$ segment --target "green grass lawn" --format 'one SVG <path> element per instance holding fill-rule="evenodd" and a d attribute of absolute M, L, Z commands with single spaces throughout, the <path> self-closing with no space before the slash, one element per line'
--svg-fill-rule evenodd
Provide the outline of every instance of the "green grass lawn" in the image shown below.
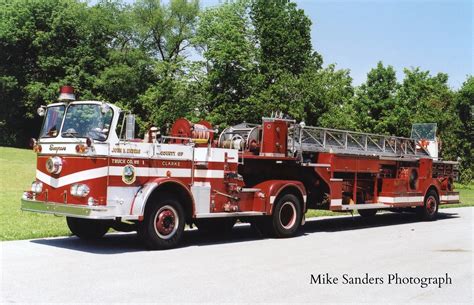
<path fill-rule="evenodd" d="M 67 235 L 69 232 L 65 222 L 65 218 L 48 215 L 20 211 L 20 201 L 23 191 L 29 189 L 35 176 L 36 166 L 36 154 L 30 149 L 21 149 L 0 147 L 0 171 L 2 174 L 0 180 L 0 205 L 1 209 L 0 218 L 0 240 L 10 240 Z"/>
<path fill-rule="evenodd" d="M 64 217 L 58 217 L 47 215 L 20 211 L 20 199 L 24 190 L 28 190 L 35 176 L 35 164 L 36 154 L 32 150 L 0 147 L 0 171 L 2 174 L 0 180 L 0 240 L 11 240 L 70 235 L 70 233 L 66 225 Z M 457 185 L 457 190 L 461 191 L 461 200 L 462 204 L 450 205 L 445 205 L 441 208 L 465 206 L 474 206 L 474 183 L 467 186 Z M 341 215 L 343 214 L 322 210 L 309 210 L 305 217 L 326 216 Z"/>

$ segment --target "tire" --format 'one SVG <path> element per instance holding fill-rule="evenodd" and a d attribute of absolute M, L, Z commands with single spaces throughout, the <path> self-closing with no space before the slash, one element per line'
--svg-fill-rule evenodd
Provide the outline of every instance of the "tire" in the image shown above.
<path fill-rule="evenodd" d="M 291 194 L 286 194 L 277 199 L 277 201 L 274 207 L 273 214 L 270 220 L 271 220 L 269 228 L 270 234 L 278 238 L 287 238 L 296 235 L 301 223 L 303 215 L 302 210 L 302 206 L 300 201 L 295 195 Z"/>
<path fill-rule="evenodd" d="M 86 219 L 70 217 L 66 217 L 66 221 L 69 228 L 73 235 L 75 235 L 80 238 L 90 240 L 94 239 L 98 239 L 104 236 L 108 232 L 110 225 L 108 221 L 91 219 Z"/>
<path fill-rule="evenodd" d="M 377 212 L 377 209 L 360 209 L 362 210 L 358 210 L 359 215 L 364 218 L 370 218 L 375 216 Z"/>
<path fill-rule="evenodd" d="M 230 233 L 235 224 L 237 220 L 236 218 L 231 218 L 227 217 L 225 218 L 203 219 L 197 219 L 193 222 L 200 231 L 213 234 L 223 234 Z"/>
<path fill-rule="evenodd" d="M 438 214 L 439 204 L 439 198 L 437 192 L 433 190 L 431 190 L 427 192 L 427 193 L 424 200 L 424 205 L 420 207 L 417 207 L 417 211 L 418 215 L 422 220 L 427 221 L 432 221 L 436 219 Z"/>
<path fill-rule="evenodd" d="M 139 236 L 148 249 L 155 250 L 170 249 L 175 247 L 180 243 L 184 230 L 185 222 L 184 211 L 181 204 L 173 197 L 166 195 L 162 196 L 155 202 L 150 202 L 150 206 L 146 210 L 144 220 L 139 224 L 138 233 Z"/>

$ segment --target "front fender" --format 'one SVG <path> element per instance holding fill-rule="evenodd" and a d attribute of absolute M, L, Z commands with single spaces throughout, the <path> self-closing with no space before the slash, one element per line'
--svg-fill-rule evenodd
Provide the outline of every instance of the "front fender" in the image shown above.
<path fill-rule="evenodd" d="M 154 179 L 154 180 L 143 185 L 143 187 L 139 189 L 134 199 L 130 210 L 130 214 L 136 216 L 140 217 L 144 216 L 145 208 L 148 200 L 152 193 L 159 187 L 165 184 L 172 183 L 179 185 L 182 189 L 186 191 L 191 198 L 193 197 L 185 184 L 178 180 L 172 178 L 165 177 L 161 178 Z"/>

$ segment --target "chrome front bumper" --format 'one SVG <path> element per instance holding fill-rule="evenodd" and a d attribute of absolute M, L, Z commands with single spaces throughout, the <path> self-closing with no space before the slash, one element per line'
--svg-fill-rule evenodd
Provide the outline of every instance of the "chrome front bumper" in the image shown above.
<path fill-rule="evenodd" d="M 26 211 L 59 215 L 64 216 L 68 216 L 80 218 L 99 219 L 113 219 L 120 217 L 116 212 L 114 207 L 100 206 L 88 206 L 82 205 L 64 204 L 45 202 L 40 201 L 32 200 L 21 199 L 21 210 Z"/>

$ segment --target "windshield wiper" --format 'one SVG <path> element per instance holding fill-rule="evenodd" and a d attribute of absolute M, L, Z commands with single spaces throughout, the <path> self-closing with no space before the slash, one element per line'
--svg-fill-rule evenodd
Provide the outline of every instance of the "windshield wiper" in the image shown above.
<path fill-rule="evenodd" d="M 78 139 L 75 134 L 79 134 L 75 131 L 74 132 L 72 131 L 68 130 L 64 132 L 60 135 L 63 136 L 71 136 L 76 139 Z"/>

